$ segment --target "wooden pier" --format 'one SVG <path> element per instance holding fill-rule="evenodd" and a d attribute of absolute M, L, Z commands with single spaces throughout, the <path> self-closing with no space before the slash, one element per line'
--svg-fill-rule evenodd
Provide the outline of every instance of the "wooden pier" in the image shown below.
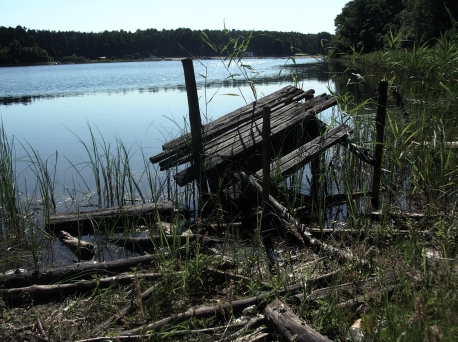
<path fill-rule="evenodd" d="M 272 172 L 285 178 L 290 176 L 332 146 L 338 143 L 345 144 L 353 129 L 343 124 L 330 128 L 316 117 L 317 114 L 336 105 L 335 99 L 327 94 L 314 95 L 314 90 L 305 91 L 292 86 L 287 86 L 259 100 L 233 111 L 202 127 L 200 133 L 202 137 L 203 145 L 200 164 L 191 164 L 174 175 L 176 183 L 181 186 L 204 177 L 211 191 L 221 193 L 221 189 L 215 187 L 222 184 L 227 188 L 222 190 L 233 200 L 239 197 L 239 193 L 234 195 L 234 181 L 226 175 L 228 169 L 245 172 L 261 183 L 263 178 L 263 146 L 263 108 L 270 108 L 270 147 L 269 155 L 273 156 L 270 166 Z M 153 164 L 158 163 L 162 171 L 192 161 L 191 133 L 181 136 L 163 145 L 163 151 L 149 159 Z"/>

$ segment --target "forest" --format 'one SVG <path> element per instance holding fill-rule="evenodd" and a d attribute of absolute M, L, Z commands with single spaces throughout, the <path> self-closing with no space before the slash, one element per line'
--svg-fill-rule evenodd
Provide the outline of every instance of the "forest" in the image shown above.
<path fill-rule="evenodd" d="M 296 32 L 259 31 L 219 30 L 194 31 L 186 28 L 179 28 L 175 30 L 162 30 L 152 29 L 131 31 L 107 31 L 96 33 L 51 31 L 45 30 L 36 30 L 20 26 L 13 28 L 0 26 L 0 64 L 6 65 L 19 64 L 30 64 L 48 61 L 52 57 L 54 61 L 81 62 L 88 60 L 95 60 L 103 57 L 107 59 L 135 59 L 157 57 L 162 58 L 184 56 L 210 57 L 220 55 L 221 49 L 214 50 L 208 42 L 217 48 L 222 46 L 235 37 L 251 37 L 249 50 L 255 56 L 284 56 L 299 52 L 316 55 L 325 53 L 322 42 L 331 40 L 331 34 L 326 32 L 315 34 L 304 34 Z"/>
<path fill-rule="evenodd" d="M 349 53 L 353 50 L 364 53 L 368 53 L 386 48 L 410 48 L 423 45 L 430 46 L 434 45 L 435 40 L 452 27 L 452 18 L 458 18 L 458 1 L 454 0 L 352 0 L 347 3 L 340 14 L 335 18 L 335 24 L 336 30 L 329 47 L 333 47 L 335 51 L 339 51 L 343 53 Z M 394 42 L 397 46 L 391 46 Z"/>

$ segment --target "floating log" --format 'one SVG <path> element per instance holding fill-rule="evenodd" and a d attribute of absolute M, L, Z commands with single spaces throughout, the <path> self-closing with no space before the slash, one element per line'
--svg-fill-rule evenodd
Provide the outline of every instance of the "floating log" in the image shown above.
<path fill-rule="evenodd" d="M 89 260 L 93 258 L 95 252 L 95 248 L 94 244 L 71 236 L 68 232 L 61 230 L 58 235 L 60 241 L 78 257 L 78 259 L 85 260 Z"/>
<path fill-rule="evenodd" d="M 90 278 L 93 274 L 120 273 L 129 271 L 133 268 L 149 266 L 156 258 L 156 255 L 145 255 L 147 256 L 133 257 L 111 261 L 94 263 L 96 262 L 79 263 L 69 266 L 54 268 L 47 268 L 40 270 L 32 270 L 17 274 L 0 274 L 0 284 L 3 288 L 22 287 L 26 287 L 34 284 L 39 285 L 48 285 L 57 282 L 62 282 L 66 280 L 73 280 Z"/>
<path fill-rule="evenodd" d="M 103 222 L 112 225 L 107 228 L 112 228 L 113 225 L 118 226 L 127 225 L 131 223 L 142 225 L 157 221 L 158 217 L 165 219 L 170 219 L 178 213 L 173 207 L 172 202 L 161 202 L 154 203 L 116 207 L 86 211 L 75 212 L 55 215 L 50 215 L 46 225 L 55 231 L 64 230 L 75 235 L 84 232 L 92 232 L 95 224 L 99 224 Z"/>
<path fill-rule="evenodd" d="M 319 333 L 307 324 L 292 312 L 291 308 L 287 306 L 287 304 L 278 299 L 276 299 L 266 307 L 265 314 L 266 323 L 273 332 L 282 336 L 283 340 L 299 342 L 331 342 L 331 341 Z"/>

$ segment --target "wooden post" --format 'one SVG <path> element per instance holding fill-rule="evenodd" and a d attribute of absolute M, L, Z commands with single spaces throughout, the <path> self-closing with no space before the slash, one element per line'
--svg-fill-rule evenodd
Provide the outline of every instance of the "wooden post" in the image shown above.
<path fill-rule="evenodd" d="M 270 119 L 271 115 L 271 109 L 268 105 L 263 108 L 263 126 L 262 130 L 263 144 L 263 198 L 262 206 L 263 210 L 263 219 L 268 211 L 267 205 L 268 206 L 270 191 L 270 169 L 271 159 L 270 155 L 271 145 L 270 137 L 271 131 Z"/>
<path fill-rule="evenodd" d="M 271 125 L 270 121 L 271 115 L 271 110 L 270 106 L 265 106 L 263 109 L 263 122 L 262 133 L 263 143 L 262 141 L 263 149 L 263 172 L 262 195 L 262 207 L 261 230 L 261 235 L 269 262 L 269 269 L 271 272 L 275 272 L 275 258 L 273 242 L 269 230 L 270 227 L 269 222 L 270 203 L 269 199 L 270 195 L 270 175 L 271 153 Z"/>
<path fill-rule="evenodd" d="M 202 203 L 202 196 L 205 192 L 205 176 L 200 172 L 202 165 L 202 154 L 203 150 L 202 137 L 202 124 L 201 120 L 195 76 L 192 59 L 187 58 L 182 60 L 181 61 L 183 66 L 186 86 L 189 112 L 189 116 L 191 132 L 192 156 L 192 163 L 199 168 L 198 188 L 199 192 L 199 203 Z"/>
<path fill-rule="evenodd" d="M 375 210 L 379 209 L 379 196 L 381 176 L 382 161 L 384 144 L 384 133 L 386 114 L 387 96 L 388 86 L 388 82 L 384 81 L 380 81 L 378 89 L 378 101 L 376 117 L 376 143 L 374 152 L 374 156 L 376 160 L 374 167 L 373 181 L 372 192 L 372 200 L 371 198 L 372 205 Z"/>

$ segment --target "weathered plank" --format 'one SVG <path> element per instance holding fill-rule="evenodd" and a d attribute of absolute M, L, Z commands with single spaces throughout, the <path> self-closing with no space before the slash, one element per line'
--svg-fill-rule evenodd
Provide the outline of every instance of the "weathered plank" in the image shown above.
<path fill-rule="evenodd" d="M 220 166 L 235 159 L 242 159 L 244 154 L 249 156 L 255 150 L 260 148 L 262 144 L 262 117 L 260 119 L 252 122 L 247 130 L 234 134 L 223 143 L 216 147 L 204 150 L 206 155 L 204 168 L 208 170 L 215 167 Z M 275 112 L 271 114 L 273 118 L 280 118 L 280 120 L 272 120 L 271 131 L 272 144 L 281 143 L 281 137 L 290 129 L 294 128 L 308 120 L 314 119 L 316 114 L 335 105 L 337 103 L 331 96 L 325 95 L 314 99 L 305 104 L 296 104 L 296 106 L 280 116 L 277 116 Z M 175 174 L 175 179 L 178 185 L 182 186 L 196 179 L 198 175 L 198 168 L 192 166 Z"/>
<path fill-rule="evenodd" d="M 173 216 L 176 213 L 171 202 L 161 202 L 155 203 L 106 208 L 88 211 L 84 211 L 61 214 L 53 215 L 50 216 L 47 222 L 47 226 L 54 230 L 65 230 L 73 234 L 74 231 L 78 229 L 92 229 L 94 223 L 101 222 L 101 221 L 113 223 L 119 222 L 124 224 L 128 221 L 142 221 L 154 219 L 158 217 L 165 218 Z"/>
<path fill-rule="evenodd" d="M 276 110 L 289 104 L 303 99 L 308 100 L 312 99 L 314 95 L 314 90 L 309 90 L 305 92 L 303 90 L 290 86 L 286 87 L 263 98 L 255 102 L 249 104 L 231 112 L 203 126 L 204 135 L 203 140 L 207 143 L 220 136 L 227 133 L 227 131 L 245 122 L 249 121 L 258 116 L 262 116 L 262 106 L 269 105 Z M 163 145 L 163 152 L 150 157 L 151 163 L 156 163 L 164 160 L 176 155 L 186 155 L 190 153 L 190 134 L 185 134 Z"/>
<path fill-rule="evenodd" d="M 270 173 L 275 172 L 275 174 L 281 174 L 283 177 L 287 177 L 291 175 L 298 169 L 310 162 L 315 156 L 336 144 L 344 140 L 352 131 L 352 129 L 346 125 L 342 124 L 330 130 L 323 135 L 318 137 L 307 143 L 303 146 L 283 157 L 279 160 L 275 161 L 270 164 Z M 256 178 L 263 179 L 263 169 L 256 172 Z"/>
<path fill-rule="evenodd" d="M 243 139 L 250 139 L 251 137 L 260 135 L 262 128 L 262 114 L 249 117 L 250 120 L 238 121 L 234 121 L 230 128 L 228 126 L 224 133 L 210 140 L 206 138 L 205 143 L 204 154 L 207 156 L 217 152 L 221 154 L 219 151 L 233 146 L 233 144 L 244 143 Z M 300 114 L 319 106 L 322 103 L 330 99 L 329 95 L 323 94 L 312 99 L 305 103 L 300 103 L 294 102 L 279 108 L 271 109 L 271 127 L 277 127 L 292 118 L 297 119 Z M 191 160 L 189 149 L 182 149 L 175 154 L 170 155 L 169 158 L 159 162 L 162 171 L 176 165 L 181 165 Z"/>

